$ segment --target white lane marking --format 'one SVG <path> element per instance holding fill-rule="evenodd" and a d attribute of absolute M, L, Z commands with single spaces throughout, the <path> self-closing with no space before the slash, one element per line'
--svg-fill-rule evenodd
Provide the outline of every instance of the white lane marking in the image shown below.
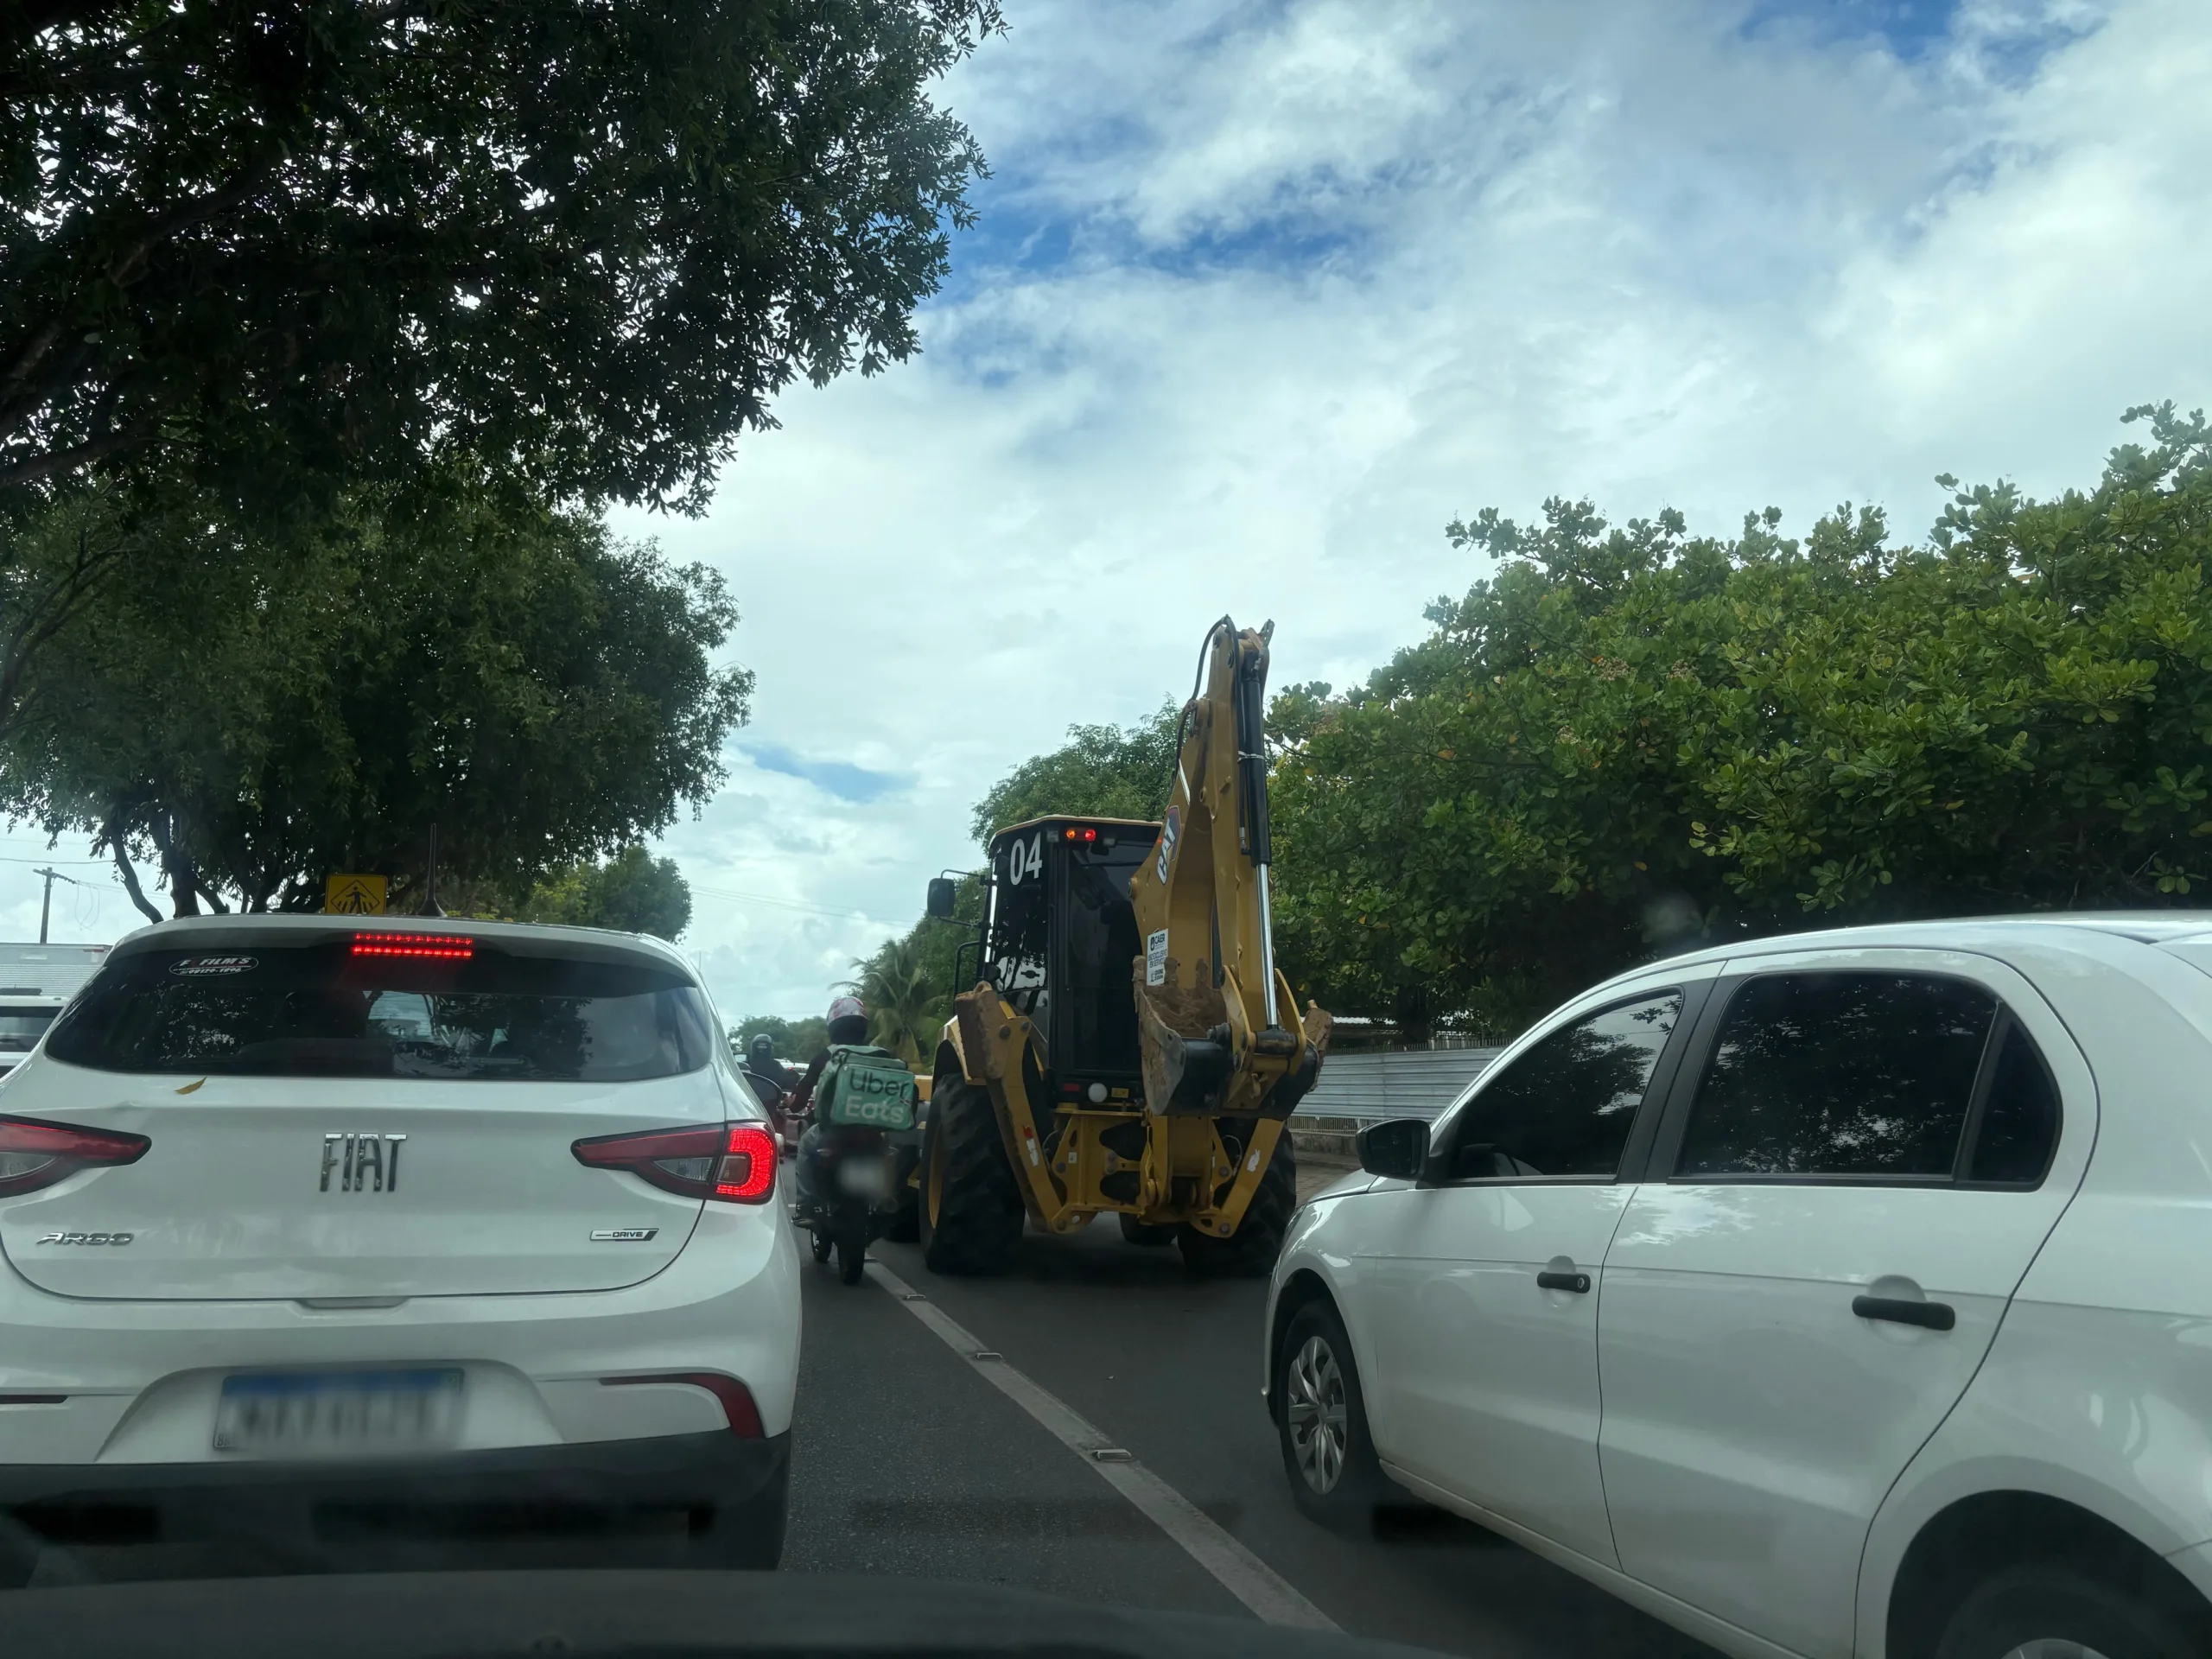
<path fill-rule="evenodd" d="M 871 1259 L 864 1271 L 987 1380 L 1081 1459 L 1158 1526 L 1262 1621 L 1276 1625 L 1335 1631 L 1338 1626 L 1265 1563 L 1173 1488 L 1052 1395 L 1000 1357 L 935 1304 L 914 1291 L 888 1268 Z"/>

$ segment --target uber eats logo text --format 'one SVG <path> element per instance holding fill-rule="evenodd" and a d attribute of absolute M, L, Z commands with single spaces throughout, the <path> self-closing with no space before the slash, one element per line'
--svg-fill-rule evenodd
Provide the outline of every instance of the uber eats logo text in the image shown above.
<path fill-rule="evenodd" d="M 899 1128 L 911 1127 L 915 1089 L 912 1074 L 900 1066 L 847 1063 L 839 1067 L 831 1115 L 832 1122 Z"/>

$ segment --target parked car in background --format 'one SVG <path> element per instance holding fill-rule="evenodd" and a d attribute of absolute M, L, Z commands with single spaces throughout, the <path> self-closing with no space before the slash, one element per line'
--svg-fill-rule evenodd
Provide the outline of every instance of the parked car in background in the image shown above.
<path fill-rule="evenodd" d="M 479 1540 L 582 1561 L 772 1567 L 781 1547 L 799 1327 L 798 1249 L 778 1203 L 775 1142 L 685 959 L 657 940 L 591 930 L 441 920 L 237 916 L 170 921 L 129 935 L 7 1085 L 0 1124 L 0 1574 L 38 1572 L 41 1552 L 94 1548 L 71 1516 L 130 1514 L 150 1548 L 215 1550 L 232 1567 L 454 1563 Z"/>
<path fill-rule="evenodd" d="M 1682 957 L 1616 977 L 1538 1021 L 1437 1123 L 1386 1122 L 1362 1136 L 1363 1172 L 1300 1211 L 1274 1274 L 1264 1377 L 1294 1495 L 1318 1520 L 1357 1525 L 1392 1484 L 1490 1525 L 1729 1653 L 1924 1659 L 2177 1659 L 2212 1651 L 2212 917 L 2168 914 L 1929 923 L 1776 938 Z"/>
<path fill-rule="evenodd" d="M 105 960 L 110 948 L 104 944 L 0 944 L 0 1077 L 5 1077 L 30 1052 L 73 995 Z"/>

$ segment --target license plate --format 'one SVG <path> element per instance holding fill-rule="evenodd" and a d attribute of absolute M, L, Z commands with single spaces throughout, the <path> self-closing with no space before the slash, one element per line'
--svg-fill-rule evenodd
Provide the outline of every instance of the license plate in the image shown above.
<path fill-rule="evenodd" d="M 464 1373 L 457 1368 L 343 1372 L 236 1374 L 223 1380 L 213 1443 L 217 1451 L 297 1456 L 345 1455 L 436 1448 L 452 1443 L 459 1426 Z"/>
<path fill-rule="evenodd" d="M 889 1165 L 877 1159 L 844 1163 L 838 1168 L 837 1179 L 841 1190 L 856 1196 L 880 1198 L 888 1196 L 891 1182 Z"/>

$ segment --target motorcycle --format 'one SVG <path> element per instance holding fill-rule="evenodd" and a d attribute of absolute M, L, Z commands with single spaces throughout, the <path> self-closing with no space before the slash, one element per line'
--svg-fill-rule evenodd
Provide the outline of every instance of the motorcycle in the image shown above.
<path fill-rule="evenodd" d="M 894 1138 L 912 1141 L 920 1094 L 916 1077 L 899 1056 L 886 1049 L 866 1045 L 832 1045 L 810 1104 L 816 1123 L 801 1142 L 799 1182 L 804 1196 L 796 1219 L 811 1233 L 816 1262 L 827 1262 L 834 1250 L 843 1284 L 861 1282 L 868 1243 L 888 1233 L 902 1215 L 902 1159 Z"/>
<path fill-rule="evenodd" d="M 801 1203 L 798 1219 L 810 1233 L 813 1260 L 824 1265 L 836 1255 L 841 1283 L 850 1286 L 861 1282 L 868 1243 L 884 1236 L 899 1209 L 894 1154 L 883 1130 L 866 1126 L 838 1125 L 829 1128 L 810 1154 L 808 1177 L 812 1196 Z"/>

